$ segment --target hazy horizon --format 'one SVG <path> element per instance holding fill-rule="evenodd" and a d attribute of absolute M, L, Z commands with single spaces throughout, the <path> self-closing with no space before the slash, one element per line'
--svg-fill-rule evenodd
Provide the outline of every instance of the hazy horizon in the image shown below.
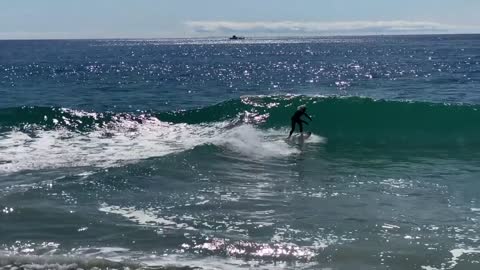
<path fill-rule="evenodd" d="M 373 37 L 404 36 L 451 36 L 474 35 L 480 35 L 480 32 L 474 32 L 470 33 L 436 33 L 414 34 L 350 34 L 328 35 L 293 35 L 259 36 L 249 36 L 233 33 L 230 35 L 215 36 L 177 37 L 91 37 L 69 38 L 0 38 L 0 41 L 39 41 L 46 40 L 44 41 L 53 40 L 170 40 L 168 39 L 177 40 L 188 40 L 192 39 L 197 40 L 220 39 L 224 39 L 226 40 L 234 35 L 245 38 L 244 42 L 249 40 L 276 39 L 295 39 L 335 38 Z"/>

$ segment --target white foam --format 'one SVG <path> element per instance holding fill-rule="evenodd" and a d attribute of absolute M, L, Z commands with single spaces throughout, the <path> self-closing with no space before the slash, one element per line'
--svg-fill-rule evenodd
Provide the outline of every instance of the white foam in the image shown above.
<path fill-rule="evenodd" d="M 284 139 L 286 134 L 281 131 L 273 130 L 261 131 L 250 125 L 242 125 L 226 132 L 224 136 L 217 137 L 213 141 L 213 143 L 229 148 L 229 149 L 248 157 L 257 158 L 277 157 L 288 156 L 299 152 L 299 150 L 287 144 Z"/>
<path fill-rule="evenodd" d="M 327 139 L 321 136 L 314 134 L 312 134 L 307 141 L 306 139 L 305 142 L 305 143 L 310 144 L 314 143 L 316 144 L 323 143 L 321 144 L 327 143 Z"/>
<path fill-rule="evenodd" d="M 267 270 L 282 269 L 291 269 L 292 267 L 291 263 L 279 261 L 276 261 L 275 264 L 265 264 L 260 260 L 256 260 L 252 259 L 248 260 L 244 260 L 239 258 L 229 257 L 225 258 L 214 256 L 208 256 L 203 258 L 184 255 L 166 255 L 162 256 L 152 256 L 143 260 L 142 263 L 151 267 L 166 266 L 187 267 L 196 267 L 200 269 L 223 270 L 261 269 Z M 309 268 L 323 270 L 332 270 L 329 268 L 321 268 L 315 263 L 306 263 L 296 262 L 295 265 L 297 269 Z"/>
<path fill-rule="evenodd" d="M 441 268 L 437 268 L 430 266 L 422 266 L 422 269 L 429 270 L 442 270 L 453 269 L 457 266 L 460 259 L 463 255 L 474 254 L 480 254 L 480 249 L 474 248 L 457 248 L 452 250 L 449 252 L 453 255 L 452 256 L 451 260 L 447 262 L 446 266 L 442 266 Z"/>
<path fill-rule="evenodd" d="M 168 217 L 163 217 L 159 211 L 152 209 L 139 209 L 132 207 L 110 206 L 104 203 L 99 209 L 100 211 L 112 214 L 120 215 L 126 218 L 131 221 L 135 222 L 140 225 L 145 226 L 158 228 L 157 232 L 161 233 L 163 228 L 179 229 L 179 228 L 187 230 L 197 230 L 185 223 L 178 223 Z"/>
<path fill-rule="evenodd" d="M 422 269 L 427 270 L 439 270 L 439 268 L 437 268 L 430 266 L 421 266 Z"/>
<path fill-rule="evenodd" d="M 388 229 L 386 230 L 391 229 L 399 229 L 400 227 L 396 225 L 385 223 L 382 225 L 383 230 L 384 229 Z"/>
<path fill-rule="evenodd" d="M 20 131 L 12 131 L 0 140 L 3 159 L 8 159 L 8 163 L 0 164 L 0 172 L 10 172 L 58 167 L 66 167 L 89 166 L 104 167 L 113 166 L 123 162 L 168 154 L 176 151 L 188 149 L 194 146 L 194 141 L 200 136 L 195 134 L 196 130 L 188 126 L 177 126 L 166 123 L 151 121 L 147 124 L 134 126 L 131 122 L 119 129 L 114 127 L 99 129 L 89 133 L 81 134 L 63 130 L 39 131 L 34 138 Z"/>
<path fill-rule="evenodd" d="M 0 251 L 0 267 L 7 269 L 15 267 L 19 269 L 36 269 L 40 270 L 55 269 L 61 270 L 76 269 L 125 269 L 166 268 L 179 269 L 183 267 L 205 269 L 227 269 L 231 270 L 250 269 L 291 269 L 291 263 L 284 261 L 276 261 L 275 264 L 265 264 L 261 258 L 257 259 L 251 258 L 247 260 L 233 256 L 224 257 L 220 256 L 199 256 L 187 253 L 181 254 L 158 255 L 156 254 L 139 252 L 120 247 L 89 247 L 85 248 L 74 248 L 68 254 L 60 255 L 25 255 L 11 254 Z M 310 268 L 332 270 L 329 268 L 320 268 L 317 262 L 295 262 L 297 268 Z M 288 249 L 288 254 L 302 252 L 304 249 L 289 245 L 283 246 L 274 246 L 277 250 L 276 252 L 283 252 L 282 247 Z M 268 256 L 275 252 L 270 250 L 268 246 L 260 245 L 260 255 L 264 255 L 263 252 L 267 252 Z M 239 251 L 241 250 L 229 245 L 227 251 Z M 189 244 L 183 244 L 182 247 L 188 248 Z M 306 250 L 308 254 L 311 251 Z M 267 247 L 267 251 L 263 250 Z"/>
<path fill-rule="evenodd" d="M 4 255 L 0 254 L 0 265 L 1 269 L 25 269 L 48 270 L 56 269 L 57 270 L 82 269 L 138 269 L 143 265 L 124 260 L 120 263 L 116 262 L 110 258 L 104 260 L 104 256 L 100 256 L 97 258 L 92 256 L 80 257 L 60 255 L 39 256 L 33 255 L 16 255 L 8 254 Z M 128 257 L 124 258 L 128 260 Z"/>
<path fill-rule="evenodd" d="M 458 248 L 450 251 L 451 255 L 452 253 L 452 258 L 449 262 L 450 264 L 450 268 L 448 269 L 452 269 L 456 267 L 461 256 L 465 254 L 480 254 L 480 250 L 471 248 L 461 249 L 463 248 Z"/>
<path fill-rule="evenodd" d="M 122 165 L 130 162 L 153 157 L 158 157 L 191 149 L 199 145 L 212 144 L 227 148 L 240 154 L 252 158 L 280 157 L 290 155 L 299 151 L 283 141 L 284 131 L 278 130 L 262 130 L 249 125 L 242 125 L 229 129 L 225 128 L 230 123 L 217 123 L 206 125 L 173 124 L 159 121 L 155 118 L 150 118 L 141 123 L 131 120 L 121 120 L 90 132 L 83 133 L 73 132 L 65 129 L 47 130 L 39 130 L 34 137 L 20 131 L 11 131 L 0 136 L 0 145 L 2 162 L 0 162 L 0 173 L 11 173 L 26 170 L 35 170 L 53 168 L 90 166 L 103 168 Z"/>

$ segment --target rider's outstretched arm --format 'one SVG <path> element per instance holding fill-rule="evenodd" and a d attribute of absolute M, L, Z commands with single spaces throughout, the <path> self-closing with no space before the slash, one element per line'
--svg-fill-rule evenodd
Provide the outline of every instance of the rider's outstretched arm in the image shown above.
<path fill-rule="evenodd" d="M 311 121 L 312 121 L 312 118 L 306 113 L 304 113 L 305 116 Z"/>

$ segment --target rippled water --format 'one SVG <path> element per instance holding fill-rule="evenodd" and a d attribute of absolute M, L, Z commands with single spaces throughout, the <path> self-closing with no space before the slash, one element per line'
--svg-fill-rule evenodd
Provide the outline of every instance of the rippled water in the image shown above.
<path fill-rule="evenodd" d="M 0 65 L 0 81 L 2 92 L 1 106 L 50 105 L 101 110 L 110 109 L 128 110 L 135 109 L 182 109 L 206 105 L 247 94 L 253 95 L 278 93 L 361 95 L 376 98 L 426 100 L 440 102 L 479 102 L 478 91 L 479 72 L 478 37 L 474 35 L 461 36 L 387 37 L 301 39 L 243 41 L 231 43 L 219 40 L 171 40 L 149 41 L 108 40 L 100 41 L 3 41 L 0 45 L 2 61 Z"/>

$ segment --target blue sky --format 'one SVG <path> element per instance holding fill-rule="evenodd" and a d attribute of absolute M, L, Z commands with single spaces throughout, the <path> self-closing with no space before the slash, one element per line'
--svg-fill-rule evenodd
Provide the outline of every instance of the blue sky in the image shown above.
<path fill-rule="evenodd" d="M 153 38 L 176 37 L 227 36 L 234 34 L 249 36 L 313 35 L 434 33 L 480 33 L 480 0 L 289 0 L 242 0 L 238 1 L 222 0 L 2 0 L 0 4 L 0 39 L 33 38 Z"/>

